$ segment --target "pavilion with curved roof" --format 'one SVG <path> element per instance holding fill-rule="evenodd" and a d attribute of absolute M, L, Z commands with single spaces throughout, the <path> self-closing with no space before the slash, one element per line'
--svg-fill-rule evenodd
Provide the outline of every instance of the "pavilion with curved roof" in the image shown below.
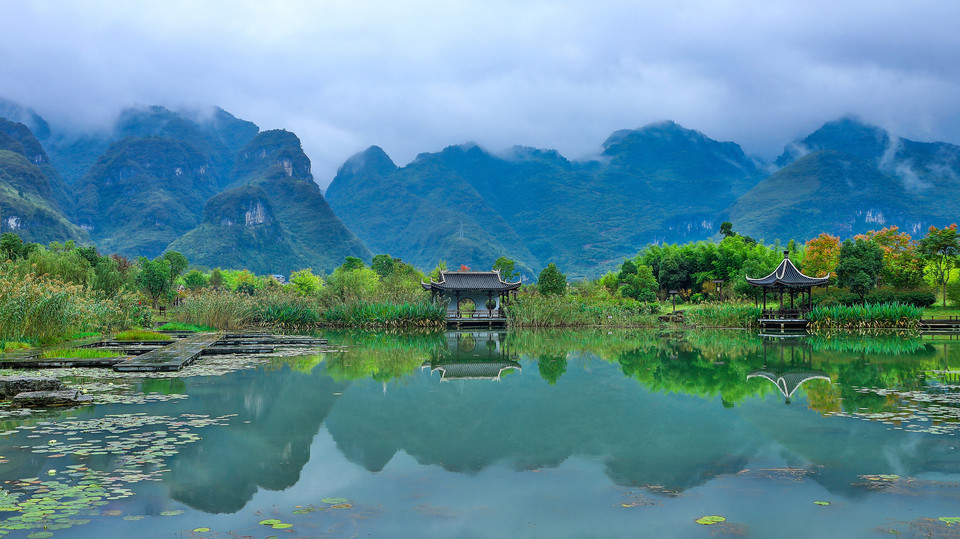
<path fill-rule="evenodd" d="M 511 294 L 515 294 L 521 285 L 521 281 L 513 282 L 504 281 L 498 271 L 440 271 L 439 280 L 421 284 L 424 289 L 431 292 L 431 299 L 447 300 L 447 322 L 456 325 L 463 325 L 479 323 L 492 326 L 506 324 L 506 315 L 503 308 Z"/>
<path fill-rule="evenodd" d="M 780 310 L 784 312 L 784 293 L 790 297 L 790 310 L 795 309 L 794 299 L 799 293 L 800 297 L 799 309 L 802 311 L 811 309 L 811 288 L 818 286 L 827 286 L 829 277 L 810 277 L 799 271 L 789 258 L 789 251 L 784 251 L 784 258 L 775 270 L 766 276 L 759 278 L 746 277 L 748 284 L 763 288 L 763 311 L 767 312 L 766 300 L 768 291 L 779 295 Z M 806 306 L 804 306 L 804 294 L 806 294 Z"/>

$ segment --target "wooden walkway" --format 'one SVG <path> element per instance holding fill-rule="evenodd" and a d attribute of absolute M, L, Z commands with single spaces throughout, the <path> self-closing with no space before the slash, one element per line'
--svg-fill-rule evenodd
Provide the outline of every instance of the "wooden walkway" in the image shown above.
<path fill-rule="evenodd" d="M 170 344 L 114 365 L 113 369 L 120 372 L 141 371 L 178 371 L 195 360 L 207 347 L 212 345 L 221 338 L 221 333 L 206 333 L 192 336 L 182 340 L 176 341 Z"/>

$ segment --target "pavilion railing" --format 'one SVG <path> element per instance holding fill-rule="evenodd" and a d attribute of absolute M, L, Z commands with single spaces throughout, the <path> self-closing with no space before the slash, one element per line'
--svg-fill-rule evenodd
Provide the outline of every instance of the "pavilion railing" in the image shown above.
<path fill-rule="evenodd" d="M 453 319 L 475 318 L 479 319 L 494 318 L 505 318 L 505 313 L 503 309 L 479 309 L 471 311 L 456 309 L 456 310 L 447 310 L 447 317 Z"/>

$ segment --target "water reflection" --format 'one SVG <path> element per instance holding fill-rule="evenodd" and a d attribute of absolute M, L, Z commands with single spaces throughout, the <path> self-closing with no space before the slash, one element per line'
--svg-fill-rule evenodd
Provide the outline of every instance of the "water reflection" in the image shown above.
<path fill-rule="evenodd" d="M 477 332 L 451 332 L 446 335 L 447 347 L 436 349 L 431 359 L 422 365 L 422 369 L 429 369 L 431 373 L 440 372 L 440 382 L 456 380 L 486 380 L 499 381 L 504 374 L 518 373 L 522 372 L 521 364 L 516 361 L 517 355 L 510 352 L 504 338 L 505 332 L 481 331 Z"/>
<path fill-rule="evenodd" d="M 313 448 L 330 440 L 347 460 L 370 472 L 382 471 L 401 452 L 420 464 L 473 475 L 496 464 L 523 471 L 556 467 L 574 457 L 598 462 L 611 483 L 677 494 L 722 475 L 746 472 L 762 456 L 777 455 L 802 476 L 851 498 L 870 494 L 859 475 L 884 474 L 960 473 L 953 435 L 960 424 L 960 343 L 911 336 L 770 338 L 739 332 L 654 333 L 621 331 L 480 332 L 400 334 L 348 332 L 327 335 L 336 350 L 324 354 L 277 360 L 275 366 L 214 377 L 144 380 L 143 389 L 160 393 L 186 393 L 189 398 L 138 405 L 135 411 L 150 415 L 200 414 L 232 417 L 226 424 L 207 427 L 201 438 L 170 458 L 170 472 L 162 477 L 165 496 L 209 513 L 239 511 L 259 490 L 280 491 L 298 483 Z M 18 434 L 2 443 L 10 477 L 38 477 L 52 464 L 24 447 L 46 445 L 45 438 L 27 442 Z M 137 497 L 137 504 L 163 506 L 163 495 Z M 96 417 L 131 409 L 118 405 L 94 408 Z M 90 459 L 86 464 L 108 468 L 109 461 Z"/>

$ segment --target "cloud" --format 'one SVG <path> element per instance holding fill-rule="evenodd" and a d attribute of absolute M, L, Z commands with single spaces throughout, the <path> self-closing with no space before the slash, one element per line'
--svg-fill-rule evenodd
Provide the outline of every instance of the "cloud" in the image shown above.
<path fill-rule="evenodd" d="M 772 160 L 788 142 L 843 114 L 853 113 L 907 138 L 960 142 L 960 68 L 953 57 L 960 40 L 951 23 L 960 19 L 960 4 L 945 2 L 718 2 L 709 0 L 675 3 L 540 1 L 442 1 L 132 2 L 65 2 L 47 1 L 0 3 L 5 30 L 0 36 L 0 95 L 31 107 L 58 126 L 108 125 L 121 107 L 156 103 L 172 108 L 217 105 L 264 128 L 288 128 L 300 136 L 318 182 L 325 186 L 348 156 L 376 143 L 402 165 L 420 153 L 471 140 L 495 151 L 515 144 L 557 149 L 570 159 L 594 153 L 611 132 L 668 118 L 717 139 L 738 141 L 747 152 Z"/>

